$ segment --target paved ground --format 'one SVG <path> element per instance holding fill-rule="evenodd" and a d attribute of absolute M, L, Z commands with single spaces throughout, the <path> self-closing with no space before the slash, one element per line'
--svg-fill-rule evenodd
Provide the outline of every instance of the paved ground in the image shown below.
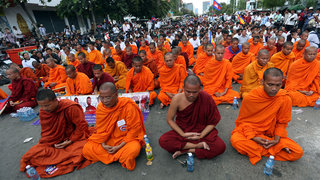
<path fill-rule="evenodd" d="M 131 172 L 121 167 L 120 163 L 114 163 L 110 165 L 105 165 L 101 163 L 95 163 L 83 169 L 69 174 L 54 178 L 55 179 L 131 179 L 176 179 L 174 180 L 186 179 L 270 179 L 263 174 L 264 163 L 267 161 L 265 157 L 255 166 L 251 165 L 247 157 L 239 154 L 233 149 L 230 143 L 230 134 L 234 127 L 234 122 L 238 114 L 238 110 L 233 110 L 230 105 L 220 105 L 219 108 L 222 119 L 218 125 L 219 135 L 226 143 L 227 147 L 225 153 L 211 160 L 201 160 L 195 159 L 195 171 L 189 174 L 177 161 L 172 159 L 169 153 L 159 147 L 158 140 L 162 134 L 170 129 L 166 122 L 166 113 L 168 109 L 159 110 L 159 102 L 157 101 L 150 114 L 145 126 L 153 148 L 154 158 L 152 166 L 146 166 L 146 157 L 143 150 L 137 159 L 136 168 Z M 276 161 L 274 172 L 271 179 L 310 179 L 319 180 L 320 176 L 319 172 L 320 168 L 320 111 L 316 111 L 311 108 L 292 108 L 295 110 L 301 109 L 303 112 L 299 114 L 293 112 L 292 120 L 288 127 L 288 136 L 300 144 L 303 148 L 305 152 L 303 157 L 299 160 L 295 162 L 284 162 Z M 1 129 L 0 134 L 1 139 L 0 142 L 0 179 L 27 179 L 24 173 L 19 172 L 20 160 L 21 156 L 39 140 L 40 134 L 40 126 L 32 126 L 30 122 L 20 122 L 17 118 L 12 118 L 8 115 L 2 115 L 0 118 L 0 125 Z M 34 140 L 28 143 L 23 143 L 23 139 L 34 136 Z M 185 160 L 186 156 L 181 156 L 179 160 Z M 1 87 L 4 91 L 8 92 L 7 87 Z M 237 91 L 240 87 L 236 85 L 234 87 Z M 36 111 L 40 111 L 37 106 Z"/>

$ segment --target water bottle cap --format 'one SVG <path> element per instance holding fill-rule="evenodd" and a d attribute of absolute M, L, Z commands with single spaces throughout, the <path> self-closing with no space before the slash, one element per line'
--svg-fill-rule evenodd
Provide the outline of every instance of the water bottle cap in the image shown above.
<path fill-rule="evenodd" d="M 146 136 L 148 135 L 144 135 L 144 138 L 148 137 Z"/>
<path fill-rule="evenodd" d="M 188 156 L 192 156 L 192 153 L 190 152 L 189 151 Z"/>
<path fill-rule="evenodd" d="M 27 169 L 31 168 L 31 166 L 29 165 L 27 165 L 26 168 Z"/>
<path fill-rule="evenodd" d="M 274 156 L 272 155 L 271 154 L 269 158 L 271 159 L 274 159 Z"/>

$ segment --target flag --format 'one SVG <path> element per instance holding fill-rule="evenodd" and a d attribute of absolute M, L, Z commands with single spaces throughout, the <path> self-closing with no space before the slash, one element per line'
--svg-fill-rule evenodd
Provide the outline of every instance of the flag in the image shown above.
<path fill-rule="evenodd" d="M 212 34 L 211 30 L 209 30 L 208 34 L 209 32 L 209 40 L 211 44 L 215 45 L 215 44 Z"/>
<path fill-rule="evenodd" d="M 240 24 L 243 24 L 241 25 L 245 24 L 245 20 L 243 18 L 240 14 L 239 12 L 235 13 L 237 14 Z"/>
<path fill-rule="evenodd" d="M 215 0 L 213 2 L 213 6 L 212 4 L 213 8 L 214 8 L 219 11 L 221 11 L 221 5 Z"/>

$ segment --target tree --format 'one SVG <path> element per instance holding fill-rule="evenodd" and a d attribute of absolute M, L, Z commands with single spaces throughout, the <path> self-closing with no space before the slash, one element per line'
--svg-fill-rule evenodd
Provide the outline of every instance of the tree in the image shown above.
<path fill-rule="evenodd" d="M 263 7 L 268 8 L 272 8 L 272 9 L 276 7 L 279 7 L 284 6 L 285 2 L 287 1 L 285 0 L 263 0 Z"/>
<path fill-rule="evenodd" d="M 224 13 L 229 14 L 233 13 L 232 12 L 232 6 L 231 4 L 227 4 L 223 2 L 224 3 L 220 3 L 221 7 L 221 11 L 219 11 L 213 8 L 213 6 L 210 6 L 208 11 L 210 11 L 207 13 L 212 14 L 212 12 L 213 10 L 215 14 L 219 15 Z"/>
<path fill-rule="evenodd" d="M 246 8 L 246 2 L 248 1 L 244 0 L 239 0 L 237 8 L 239 10 L 245 10 Z"/>

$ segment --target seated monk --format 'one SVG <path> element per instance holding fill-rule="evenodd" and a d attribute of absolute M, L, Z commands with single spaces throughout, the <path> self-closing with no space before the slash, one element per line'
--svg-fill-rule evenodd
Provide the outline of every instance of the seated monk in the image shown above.
<path fill-rule="evenodd" d="M 264 71 L 269 68 L 273 67 L 273 64 L 269 62 L 269 52 L 266 50 L 260 50 L 258 54 L 257 60 L 254 61 L 245 68 L 243 75 L 243 79 L 242 84 L 240 88 L 240 94 L 243 99 L 251 90 L 256 88 L 261 85 L 261 81 L 263 76 Z"/>
<path fill-rule="evenodd" d="M 179 55 L 183 56 L 185 60 L 187 66 L 188 64 L 189 66 L 189 58 L 187 53 L 186 52 L 182 52 L 181 47 L 177 46 L 174 48 L 177 48 L 179 50 L 180 54 Z"/>
<path fill-rule="evenodd" d="M 188 40 L 186 36 L 183 36 L 181 40 L 181 42 L 179 42 L 178 46 L 180 47 L 182 52 L 184 52 L 188 54 L 189 63 L 188 66 L 190 66 L 195 63 L 194 52 L 193 46 L 191 44 Z"/>
<path fill-rule="evenodd" d="M 159 41 L 157 43 L 157 49 L 161 51 L 163 55 L 164 55 L 169 52 L 166 48 L 163 47 L 163 43 Z"/>
<path fill-rule="evenodd" d="M 54 59 L 53 58 L 50 58 L 46 59 L 46 62 L 49 67 L 50 68 L 48 81 L 44 84 L 45 89 L 46 88 L 50 87 L 52 89 L 57 89 L 57 91 L 64 90 L 64 89 L 66 86 L 66 82 L 67 76 L 66 74 L 63 66 L 59 65 L 56 64 Z"/>
<path fill-rule="evenodd" d="M 88 58 L 89 54 L 87 51 L 88 50 L 83 49 L 81 45 L 79 44 L 77 44 L 76 48 L 77 52 L 76 52 L 75 56 L 78 57 L 79 53 L 84 53 L 86 58 Z M 84 45 L 83 45 L 83 46 L 87 47 Z"/>
<path fill-rule="evenodd" d="M 305 49 L 304 58 L 298 60 L 292 63 L 289 69 L 288 74 L 285 90 L 287 90 L 292 100 L 292 106 L 304 107 L 309 106 L 314 106 L 316 101 L 320 96 L 320 61 L 316 61 L 317 51 L 317 47 L 310 46 Z"/>
<path fill-rule="evenodd" d="M 189 152 L 194 153 L 197 158 L 201 159 L 205 158 L 210 159 L 219 155 L 225 152 L 226 146 L 222 139 L 218 135 L 217 129 L 215 128 L 221 118 L 217 107 L 214 101 L 210 95 L 203 91 L 201 91 L 201 83 L 199 78 L 194 75 L 189 75 L 184 81 L 184 92 L 176 95 L 172 100 L 167 116 L 167 121 L 172 130 L 162 135 L 159 140 L 159 143 L 162 148 L 173 154 L 172 157 L 175 158 L 182 154 Z"/>
<path fill-rule="evenodd" d="M 242 82 L 244 70 L 249 64 L 255 60 L 255 55 L 249 52 L 250 48 L 250 43 L 246 42 L 242 44 L 242 51 L 235 56 L 234 57 L 232 61 L 233 79 L 234 80 L 238 83 L 241 84 Z"/>
<path fill-rule="evenodd" d="M 110 42 L 111 41 L 104 41 L 103 40 L 101 49 L 101 53 L 102 55 L 104 51 L 108 49 L 110 49 L 110 50 L 112 54 L 112 55 L 116 55 L 116 50 L 115 50 Z M 105 59 L 104 57 L 103 59 Z"/>
<path fill-rule="evenodd" d="M 123 59 L 126 52 L 124 51 L 122 51 L 121 47 L 118 45 L 115 46 L 116 54 L 116 55 L 120 57 L 122 61 L 122 59 Z"/>
<path fill-rule="evenodd" d="M 150 52 L 149 46 L 147 46 L 146 41 L 143 39 L 140 43 L 141 45 L 139 49 L 139 52 L 143 50 L 147 53 L 151 53 Z"/>
<path fill-rule="evenodd" d="M 20 68 L 20 66 L 15 63 L 12 63 L 10 66 L 10 68 L 15 68 L 19 70 L 20 71 L 20 75 L 25 78 L 29 78 L 30 79 L 34 81 L 32 82 L 35 82 L 36 87 L 39 87 L 40 85 L 40 83 L 37 77 L 34 73 L 33 69 L 32 69 L 28 67 Z M 34 61 L 32 62 L 36 62 L 38 61 Z"/>
<path fill-rule="evenodd" d="M 100 93 L 98 91 L 101 85 L 106 82 L 110 82 L 114 84 L 114 80 L 113 77 L 108 74 L 109 73 L 103 72 L 103 71 L 102 67 L 99 65 L 94 65 L 93 68 L 94 77 L 93 79 L 92 86 L 93 90 L 92 90 L 96 96 L 97 95 Z"/>
<path fill-rule="evenodd" d="M 103 60 L 101 52 L 99 50 L 95 49 L 95 44 L 93 43 L 89 43 L 88 47 L 89 47 L 90 50 L 88 58 L 89 61 L 95 64 L 98 64 L 102 66 L 104 65 L 104 60 Z"/>
<path fill-rule="evenodd" d="M 156 46 L 154 42 L 150 43 L 149 46 L 150 52 L 148 53 L 147 51 L 147 58 L 156 62 L 156 63 L 158 70 L 164 65 L 164 57 L 161 51 L 156 49 Z"/>
<path fill-rule="evenodd" d="M 141 50 L 140 52 L 139 50 L 139 55 L 142 59 L 143 61 L 143 65 L 149 68 L 153 74 L 154 76 L 154 88 L 157 89 L 160 87 L 158 79 L 159 75 L 157 66 L 155 61 L 147 58 L 147 52 L 143 50 Z"/>
<path fill-rule="evenodd" d="M 35 99 L 37 91 L 35 84 L 31 79 L 22 77 L 20 74 L 19 70 L 17 68 L 11 67 L 6 72 L 7 77 L 11 80 L 12 84 L 12 92 L 8 100 L 8 102 L 7 106 L 5 110 L 6 113 L 16 112 L 19 109 L 23 107 L 35 107 L 37 104 Z"/>
<path fill-rule="evenodd" d="M 115 85 L 117 88 L 118 89 L 125 89 L 126 79 L 127 73 L 128 71 L 126 66 L 123 62 L 119 61 L 114 61 L 113 58 L 110 57 L 106 59 L 107 65 L 104 70 L 104 72 L 108 73 L 109 75 L 113 77 L 115 84 Z"/>
<path fill-rule="evenodd" d="M 270 52 L 269 53 L 270 59 L 276 52 L 277 54 L 277 49 L 275 45 L 275 39 L 273 38 L 269 38 L 267 42 L 267 45 L 262 47 L 260 50 L 265 49 Z"/>
<path fill-rule="evenodd" d="M 199 46 L 196 54 L 197 60 L 199 56 L 204 53 L 205 54 L 205 52 L 203 51 L 205 51 L 204 47 L 208 44 L 208 39 L 206 38 L 204 38 L 201 45 Z"/>
<path fill-rule="evenodd" d="M 310 42 L 307 40 L 309 36 L 309 32 L 305 31 L 300 35 L 300 39 L 301 38 L 300 40 L 304 40 L 306 41 L 305 48 L 310 46 Z M 294 44 L 294 48 L 297 46 L 298 42 L 297 40 Z"/>
<path fill-rule="evenodd" d="M 180 53 L 179 49 L 178 48 L 174 48 L 173 50 L 172 48 L 172 53 L 174 57 L 176 65 L 177 64 L 181 64 L 184 68 L 186 71 L 187 69 L 186 62 L 183 56 L 179 55 Z"/>
<path fill-rule="evenodd" d="M 99 98 L 101 102 L 98 104 L 96 112 L 96 122 L 97 132 L 89 138 L 83 149 L 83 154 L 86 159 L 95 162 L 100 161 L 105 164 L 109 164 L 116 161 L 119 161 L 123 167 L 132 170 L 135 168 L 135 159 L 139 154 L 141 149 L 144 145 L 144 141 L 143 137 L 146 133 L 144 125 L 142 112 L 134 101 L 129 98 L 123 97 L 119 98 L 117 90 L 114 84 L 108 82 L 101 85 Z"/>
<path fill-rule="evenodd" d="M 154 100 L 157 96 L 156 92 L 154 90 L 154 76 L 150 69 L 144 66 L 143 65 L 143 61 L 141 57 L 137 56 L 133 58 L 133 68 L 130 69 L 127 74 L 126 80 L 125 91 L 126 93 L 143 92 L 149 92 L 149 105 L 153 105 L 154 101 Z"/>
<path fill-rule="evenodd" d="M 70 65 L 70 62 L 69 55 L 74 53 L 71 52 L 71 48 L 69 47 L 65 47 L 63 51 L 64 51 L 65 57 L 65 62 L 63 62 L 63 64 Z"/>
<path fill-rule="evenodd" d="M 183 82 L 186 76 L 186 71 L 181 64 L 176 64 L 172 53 L 167 53 L 165 56 L 165 65 L 160 68 L 159 71 L 159 79 L 161 90 L 158 96 L 158 98 L 161 102 L 160 106 L 161 110 L 164 106 L 168 106 L 175 95 L 182 92 Z"/>
<path fill-rule="evenodd" d="M 241 45 L 239 45 L 239 40 L 236 38 L 232 38 L 231 43 L 231 45 L 225 48 L 225 50 L 224 59 L 228 59 L 231 63 L 232 61 L 234 56 L 241 52 Z"/>
<path fill-rule="evenodd" d="M 0 90 L 0 100 L 5 99 L 9 96 L 1 89 Z"/>
<path fill-rule="evenodd" d="M 68 64 L 68 65 L 72 65 L 77 68 L 77 66 L 81 64 L 81 63 L 77 58 L 76 60 L 76 56 L 74 54 L 70 53 L 68 56 L 69 63 Z"/>
<path fill-rule="evenodd" d="M 261 44 L 260 41 L 260 36 L 254 36 L 252 42 L 251 44 L 250 42 L 250 48 L 249 52 L 255 55 L 256 57 L 259 51 L 263 46 L 262 42 Z"/>
<path fill-rule="evenodd" d="M 215 55 L 214 59 L 210 60 L 205 67 L 204 74 L 203 90 L 205 91 L 212 96 L 217 105 L 221 103 L 225 103 L 232 104 L 234 97 L 240 98 L 240 97 L 239 93 L 233 90 L 232 89 L 232 66 L 229 60 L 223 58 L 224 56 L 224 47 L 221 45 L 217 45 L 215 49 Z"/>
<path fill-rule="evenodd" d="M 36 61 L 35 60 L 32 64 L 34 68 L 36 77 L 42 81 L 43 83 L 47 82 L 49 77 L 50 71 L 50 67 L 46 64 L 40 64 L 40 63 Z"/>
<path fill-rule="evenodd" d="M 231 35 L 227 35 L 225 40 L 223 40 L 225 41 L 220 44 L 222 45 L 226 48 L 230 46 L 232 42 L 232 36 Z"/>
<path fill-rule="evenodd" d="M 195 65 L 193 69 L 193 71 L 200 79 L 203 84 L 204 80 L 203 82 L 205 68 L 207 64 L 207 63 L 214 59 L 213 51 L 214 49 L 213 45 L 211 43 L 209 44 L 204 45 L 204 53 L 201 54 L 196 61 Z"/>
<path fill-rule="evenodd" d="M 303 58 L 303 54 L 305 50 L 306 46 L 306 40 L 301 40 L 303 39 L 299 40 L 296 46 L 295 45 L 292 51 L 293 52 L 295 56 L 295 60 L 297 60 Z"/>
<path fill-rule="evenodd" d="M 103 57 L 104 63 L 105 61 L 108 57 L 112 57 L 115 61 L 122 61 L 122 59 L 120 58 L 121 57 L 115 54 L 112 54 L 112 51 L 109 49 L 105 49 L 103 52 Z"/>
<path fill-rule="evenodd" d="M 124 52 L 126 52 L 122 60 L 122 62 L 126 65 L 127 69 L 131 69 L 132 67 L 132 61 L 133 57 L 137 56 L 137 54 L 134 54 L 132 50 L 132 48 L 133 47 L 129 46 L 127 48 L 126 46 L 126 51 Z"/>
<path fill-rule="evenodd" d="M 235 122 L 236 126 L 234 130 L 232 131 L 230 140 L 233 147 L 240 153 L 249 157 L 249 161 L 254 165 L 259 161 L 260 161 L 262 156 L 267 156 L 274 155 L 275 160 L 284 161 L 294 161 L 300 159 L 303 154 L 302 148 L 295 142 L 287 137 L 287 132 L 286 128 L 291 119 L 292 103 L 290 98 L 285 90 L 281 89 L 283 76 L 281 70 L 274 68 L 269 68 L 264 72 L 262 84 L 264 85 L 253 90 L 243 99 L 238 118 Z"/>
<path fill-rule="evenodd" d="M 280 52 L 283 48 L 285 41 L 285 37 L 281 36 L 279 36 L 277 40 L 277 42 L 275 46 L 276 46 L 277 50 L 277 52 Z"/>
<path fill-rule="evenodd" d="M 134 54 L 138 54 L 138 49 L 136 45 L 130 44 L 130 42 L 129 41 L 125 41 L 125 46 L 126 46 L 124 50 L 125 52 L 127 47 L 131 47 L 133 55 Z"/>
<path fill-rule="evenodd" d="M 92 84 L 88 76 L 83 73 L 79 72 L 77 72 L 75 67 L 71 65 L 68 65 L 65 69 L 65 71 L 68 77 L 66 81 L 66 92 L 65 96 L 79 95 L 83 95 L 92 94 Z"/>
<path fill-rule="evenodd" d="M 38 143 L 22 156 L 20 164 L 20 171 L 24 172 L 27 165 L 34 167 L 41 178 L 46 178 L 61 175 L 72 172 L 75 169 L 81 169 L 92 163 L 85 159 L 82 154 L 82 149 L 90 135 L 87 123 L 84 118 L 84 113 L 82 107 L 77 103 L 67 99 L 58 101 L 54 92 L 49 89 L 40 89 L 36 97 L 40 107 L 40 113 L 41 137 Z"/>
<path fill-rule="evenodd" d="M 89 61 L 88 60 L 86 57 L 84 53 L 79 53 L 78 56 L 78 58 L 81 63 L 82 64 L 80 64 L 76 67 L 78 72 L 81 72 L 85 74 L 91 79 L 94 77 L 93 73 L 93 69 L 92 69 L 95 64 Z"/>
<path fill-rule="evenodd" d="M 166 52 L 171 52 L 170 42 L 169 44 L 168 40 L 164 39 L 166 38 L 166 35 L 164 34 L 160 34 L 159 38 L 159 42 L 162 44 L 162 48 L 163 47 L 168 51 Z"/>
<path fill-rule="evenodd" d="M 270 62 L 274 64 L 274 67 L 280 69 L 283 73 L 284 77 L 284 81 L 287 77 L 287 73 L 290 66 L 295 60 L 295 56 L 293 52 L 292 51 L 293 47 L 293 43 L 291 42 L 285 42 L 281 51 L 275 54 L 270 58 Z"/>

